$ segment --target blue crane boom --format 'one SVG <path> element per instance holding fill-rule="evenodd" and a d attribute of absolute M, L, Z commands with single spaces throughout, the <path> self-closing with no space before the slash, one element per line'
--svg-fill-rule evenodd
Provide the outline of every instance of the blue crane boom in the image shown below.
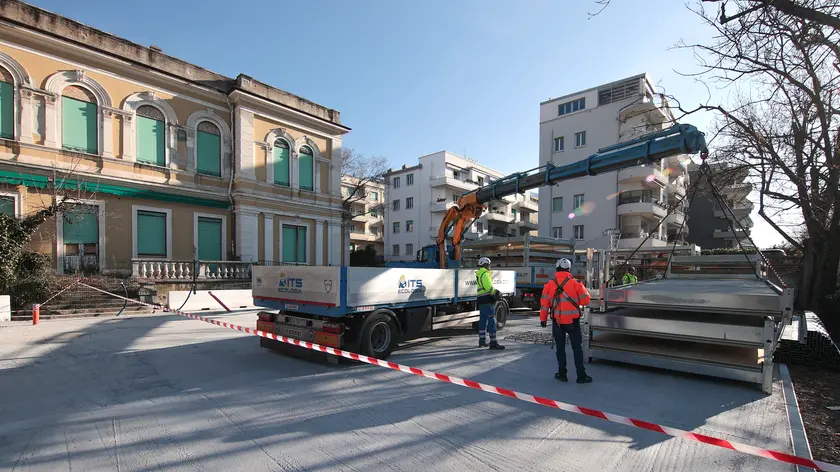
<path fill-rule="evenodd" d="M 436 241 L 441 269 L 446 267 L 446 244 L 447 236 L 454 227 L 452 239 L 455 260 L 461 260 L 460 247 L 465 231 L 484 210 L 483 204 L 500 198 L 579 177 L 590 176 L 644 164 L 650 164 L 675 155 L 700 153 L 704 158 L 708 153 L 704 133 L 690 124 L 676 124 L 668 129 L 647 134 L 635 139 L 600 149 L 594 154 L 580 161 L 557 167 L 551 163 L 528 171 L 512 174 L 460 197 L 456 205 L 450 208 L 442 220 Z"/>

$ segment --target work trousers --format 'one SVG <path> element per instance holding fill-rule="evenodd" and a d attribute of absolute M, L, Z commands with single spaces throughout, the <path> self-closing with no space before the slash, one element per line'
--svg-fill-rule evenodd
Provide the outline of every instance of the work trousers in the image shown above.
<path fill-rule="evenodd" d="M 566 353 L 565 344 L 566 334 L 568 334 L 573 353 L 577 377 L 581 378 L 586 375 L 583 357 L 582 344 L 582 333 L 580 323 L 580 318 L 575 318 L 571 324 L 558 324 L 554 319 L 552 329 L 556 347 L 556 355 L 558 363 L 558 372 L 565 376 L 567 371 L 566 362 Z"/>
<path fill-rule="evenodd" d="M 480 304 L 479 307 L 480 314 L 479 325 L 479 342 L 484 344 L 486 334 L 489 334 L 490 342 L 496 342 L 496 325 L 494 315 L 494 304 L 490 304 Z"/>

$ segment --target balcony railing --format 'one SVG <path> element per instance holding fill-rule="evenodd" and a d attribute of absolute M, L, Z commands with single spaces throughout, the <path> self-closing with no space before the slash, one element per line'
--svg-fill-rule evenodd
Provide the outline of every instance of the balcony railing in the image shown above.
<path fill-rule="evenodd" d="M 245 280 L 251 277 L 252 262 L 228 261 L 154 260 L 132 259 L 132 273 L 134 277 L 142 279 L 153 280 L 201 280 Z"/>

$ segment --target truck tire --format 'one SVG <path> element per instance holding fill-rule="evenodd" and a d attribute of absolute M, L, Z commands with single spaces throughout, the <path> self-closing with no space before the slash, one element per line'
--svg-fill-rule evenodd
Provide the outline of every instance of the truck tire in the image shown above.
<path fill-rule="evenodd" d="M 382 360 L 386 359 L 397 345 L 398 330 L 394 319 L 386 313 L 379 312 L 372 314 L 365 319 L 360 330 L 360 349 L 362 354 Z"/>
<path fill-rule="evenodd" d="M 494 313 L 496 322 L 496 329 L 501 330 L 505 326 L 507 318 L 509 311 L 509 307 L 504 300 L 501 300 L 496 302 L 494 309 Z"/>

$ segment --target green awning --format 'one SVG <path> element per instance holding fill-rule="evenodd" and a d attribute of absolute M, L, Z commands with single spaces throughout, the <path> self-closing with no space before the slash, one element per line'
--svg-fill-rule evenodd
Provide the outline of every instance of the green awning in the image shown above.
<path fill-rule="evenodd" d="M 149 189 L 141 189 L 95 182 L 81 182 L 68 178 L 57 183 L 62 189 L 73 191 L 80 190 L 95 193 L 100 193 L 126 197 L 195 205 L 208 207 L 229 209 L 229 202 L 225 200 L 214 200 L 166 193 Z M 44 176 L 0 170 L 0 182 L 12 185 L 20 185 L 42 189 L 48 187 L 48 178 Z"/>

